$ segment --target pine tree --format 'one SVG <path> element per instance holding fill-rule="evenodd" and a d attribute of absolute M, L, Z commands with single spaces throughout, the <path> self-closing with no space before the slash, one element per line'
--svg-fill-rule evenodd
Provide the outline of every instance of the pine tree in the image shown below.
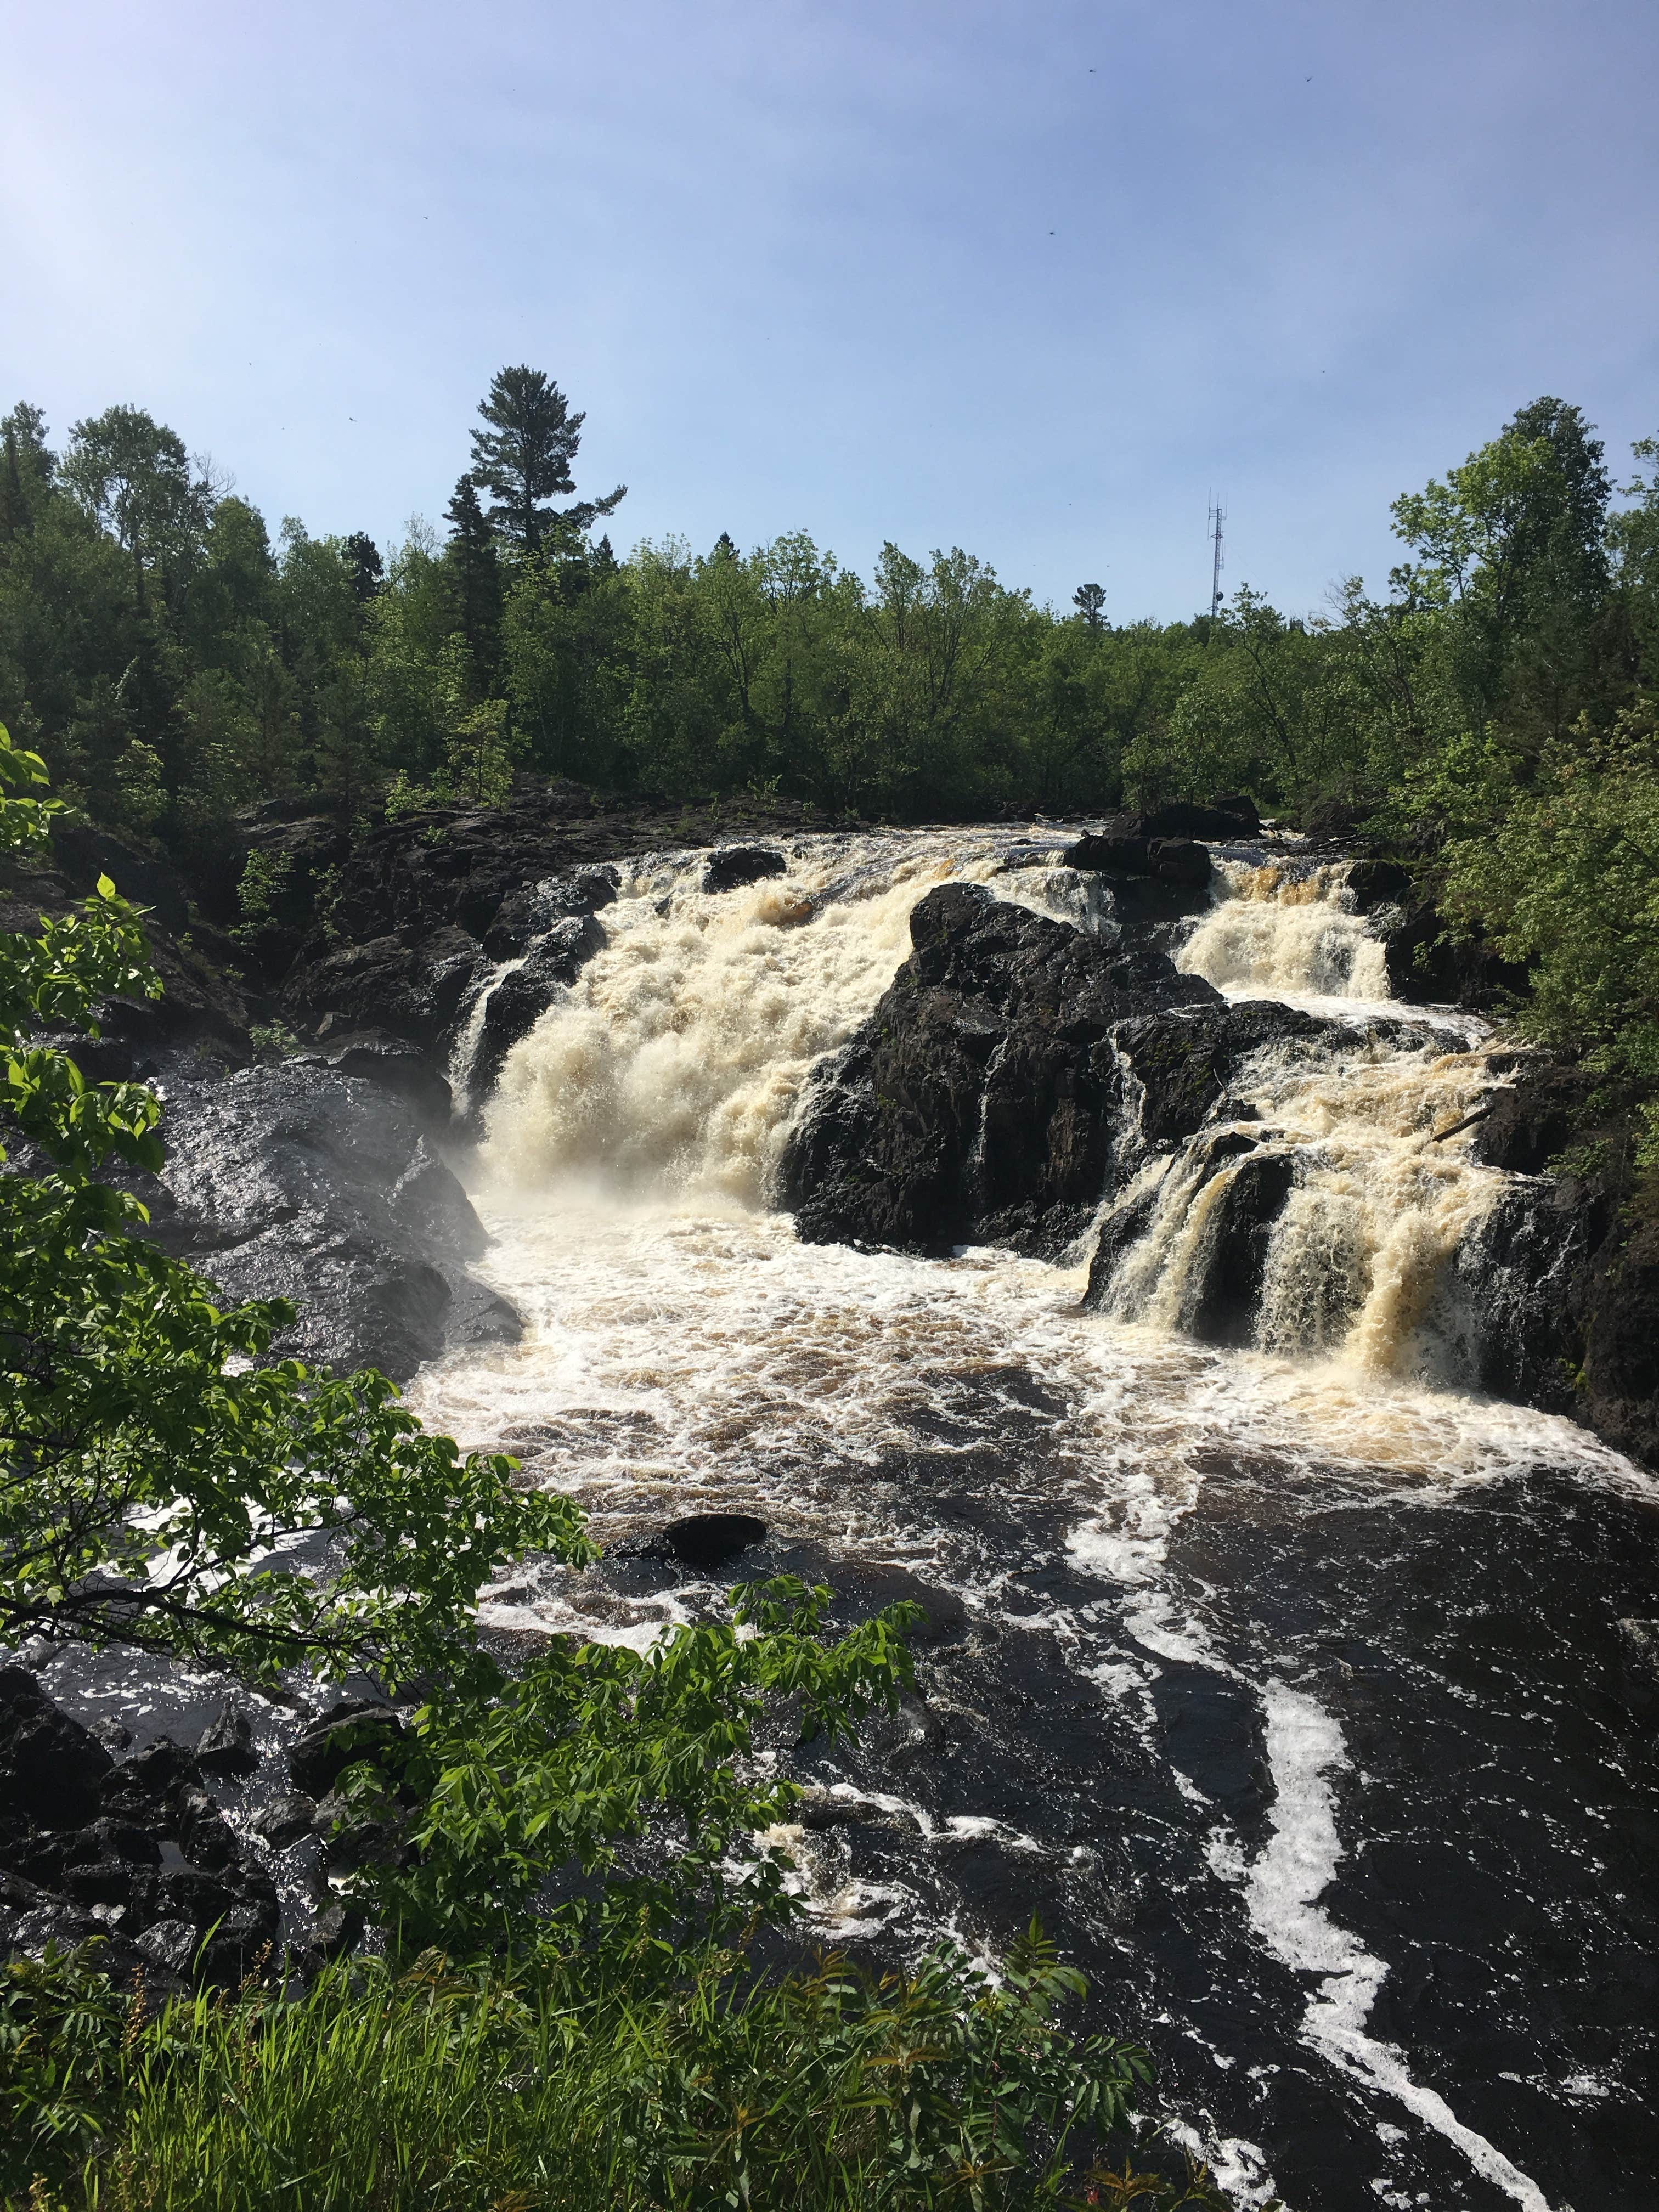
<path fill-rule="evenodd" d="M 574 491 L 573 469 L 586 414 L 571 412 L 566 397 L 543 371 L 520 366 L 499 370 L 477 411 L 491 428 L 471 432 L 474 479 L 495 496 L 489 519 L 501 537 L 527 554 L 539 551 L 550 522 L 557 520 L 580 531 L 615 510 L 627 487 L 618 486 L 606 498 L 555 510 L 549 503 L 554 495 Z"/>
<path fill-rule="evenodd" d="M 474 478 L 468 474 L 459 480 L 445 514 L 451 528 L 445 558 L 453 580 L 459 629 L 487 690 L 495 667 L 499 628 L 504 600 L 501 562 L 495 536 L 482 507 Z"/>
<path fill-rule="evenodd" d="M 354 597 L 360 606 L 367 605 L 382 587 L 384 577 L 384 562 L 377 547 L 367 533 L 354 532 L 346 541 L 346 552 L 351 565 L 351 586 Z"/>
<path fill-rule="evenodd" d="M 1088 628 L 1097 630 L 1102 627 L 1105 599 L 1104 589 L 1098 583 L 1090 582 L 1080 586 L 1073 594 L 1073 603 Z"/>

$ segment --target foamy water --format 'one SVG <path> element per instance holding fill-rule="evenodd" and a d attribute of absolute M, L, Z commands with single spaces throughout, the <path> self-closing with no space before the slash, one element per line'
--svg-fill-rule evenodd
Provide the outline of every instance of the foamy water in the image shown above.
<path fill-rule="evenodd" d="M 787 1129 L 814 1065 L 854 1034 L 908 954 L 910 908 L 937 882 L 968 879 L 1103 934 L 1115 927 L 1109 891 L 989 831 L 804 840 L 786 878 L 709 898 L 697 888 L 701 861 L 671 854 L 641 863 L 603 917 L 609 944 L 505 1063 L 468 1185 L 494 1243 L 481 1271 L 524 1316 L 524 1342 L 460 1353 L 425 1370 L 410 1394 L 418 1413 L 470 1445 L 506 1444 L 591 1510 L 600 1538 L 704 1510 L 733 1510 L 925 1571 L 988 1618 L 1006 1605 L 1007 1559 L 940 1525 L 901 1475 L 907 1452 L 971 1455 L 1006 1421 L 1042 1438 L 1004 1468 L 1000 1502 L 1064 1517 L 1071 1562 L 1136 1597 L 1149 1650 L 1160 1633 L 1202 1655 L 1206 1632 L 1188 1606 L 1177 1620 L 1163 1579 L 1171 1534 L 1199 1503 L 1218 1455 L 1267 1462 L 1283 1483 L 1330 1483 L 1424 1510 L 1532 1468 L 1574 1468 L 1588 1483 L 1641 1483 L 1626 1463 L 1566 1423 L 1414 1381 L 1438 1271 L 1494 1182 L 1449 1129 L 1492 1079 L 1468 1038 L 1365 1039 L 1338 1066 L 1292 1046 L 1264 1054 L 1249 1086 L 1263 1129 L 1304 1156 L 1304 1174 L 1275 1237 L 1255 1349 L 1218 1352 L 1182 1336 L 1182 1297 L 1221 1179 L 1203 1184 L 1183 1154 L 1146 1164 L 1160 1200 L 1103 1313 L 1081 1308 L 1087 1271 L 975 1249 L 941 1263 L 801 1243 L 765 1200 Z M 1368 2039 L 1364 2022 L 1385 1966 L 1322 1913 L 1346 1753 L 1334 1720 L 1263 1657 L 1251 1686 L 1265 1715 L 1277 1800 L 1271 1838 L 1254 1863 L 1221 1836 L 1217 1878 L 1242 1881 L 1261 1939 L 1287 1963 L 1317 1975 L 1304 2034 L 1328 2061 L 1384 2089 L 1518 2203 L 1544 2203 L 1528 2178 L 1413 2079 L 1407 2057 Z M 1226 896 L 1188 937 L 1180 963 L 1234 994 L 1366 1003 L 1387 998 L 1380 952 L 1328 874 L 1296 883 L 1233 871 Z M 672 1595 L 629 1614 L 590 1607 L 573 1577 L 538 1587 L 517 1577 L 485 1609 L 497 1620 L 647 1641 L 680 1613 Z M 897 1909 L 825 1875 L 820 1902 L 830 1933 Z M 1054 1620 L 1084 1673 L 1100 1665 L 1087 1611 Z M 1241 2172 L 1266 2166 L 1249 2145 L 1235 2145 Z"/>

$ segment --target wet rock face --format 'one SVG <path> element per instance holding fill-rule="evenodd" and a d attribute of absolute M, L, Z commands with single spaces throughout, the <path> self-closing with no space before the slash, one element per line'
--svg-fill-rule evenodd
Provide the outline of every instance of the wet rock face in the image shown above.
<path fill-rule="evenodd" d="M 706 893 L 720 893 L 787 873 L 787 862 L 782 854 L 768 847 L 749 845 L 726 847 L 714 853 L 705 870 L 702 886 Z"/>
<path fill-rule="evenodd" d="M 484 1234 L 459 1182 L 436 1154 L 411 1109 L 378 1085 L 322 1067 L 294 1061 L 243 1071 L 220 1084 L 184 1087 L 169 1101 L 164 1127 L 168 1159 L 160 1184 L 141 1178 L 156 1242 L 198 1268 L 232 1298 L 289 1297 L 301 1310 L 276 1350 L 344 1368 L 372 1364 L 399 1381 L 450 1345 L 514 1339 L 519 1326 L 510 1307 L 471 1279 L 465 1264 L 483 1249 Z"/>
<path fill-rule="evenodd" d="M 967 1241 L 1001 1242 L 1049 1255 L 1081 1231 L 1131 1164 L 1192 1134 L 1227 1093 L 1242 1061 L 1267 1042 L 1291 1035 L 1322 1036 L 1329 1025 L 1271 1001 L 1231 1006 L 1204 980 L 1182 975 L 1142 936 L 1110 945 L 994 898 L 976 886 L 948 885 L 928 895 L 912 916 L 914 952 L 875 1013 L 808 1102 L 784 1158 L 782 1189 L 806 1241 L 860 1241 L 934 1253 Z M 1237 1276 L 1230 1310 L 1259 1285 L 1267 1225 L 1289 1187 L 1284 1173 L 1264 1166 L 1240 1188 L 1237 1247 L 1218 1279 Z M 1230 1340 L 1234 1326 L 1216 1307 L 1215 1340 Z"/>
<path fill-rule="evenodd" d="M 1063 857 L 1065 866 L 1129 877 L 1145 877 L 1195 888 L 1207 886 L 1212 872 L 1211 856 L 1204 845 L 1184 839 L 1124 834 L 1085 835 L 1067 848 Z"/>
<path fill-rule="evenodd" d="M 118 1980 L 142 1966 L 153 1987 L 167 1988 L 191 1975 L 225 1985 L 238 1983 L 278 1935 L 276 1893 L 268 1875 L 246 1856 L 206 1787 L 197 1755 L 163 1738 L 118 1764 L 89 1731 L 61 1711 L 25 1668 L 0 1668 L 0 1950 L 41 1953 L 49 1941 L 65 1946 L 100 1936 L 109 1945 L 103 1963 Z"/>
<path fill-rule="evenodd" d="M 911 915 L 912 956 L 853 1043 L 818 1085 L 793 1133 L 781 1169 L 782 1194 L 807 1242 L 860 1241 L 933 1253 L 965 1241 L 1002 1238 L 1034 1250 L 1054 1249 L 1081 1229 L 1105 1186 L 1118 1073 L 1108 1036 L 1115 1024 L 1150 1004 L 1218 1006 L 1218 994 L 1203 981 L 1179 975 L 1164 955 L 1147 946 L 1110 945 L 994 897 L 979 886 L 949 884 L 927 895 Z"/>
<path fill-rule="evenodd" d="M 482 1026 L 469 1075 L 469 1086 L 474 1099 L 488 1097 L 511 1048 L 532 1030 L 538 1019 L 606 942 L 605 929 L 592 914 L 583 914 L 554 921 L 530 943 L 520 966 L 502 975 L 489 987 Z"/>

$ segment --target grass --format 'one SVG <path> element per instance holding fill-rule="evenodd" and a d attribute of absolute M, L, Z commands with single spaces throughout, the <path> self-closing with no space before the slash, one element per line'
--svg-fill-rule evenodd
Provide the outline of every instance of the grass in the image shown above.
<path fill-rule="evenodd" d="M 295 1996 L 260 1989 L 177 1999 L 155 2010 L 112 1990 L 85 1954 L 8 1966 L 0 1986 L 0 2186 L 7 2206 L 62 2212 L 910 2212 L 910 2208 L 1133 2205 L 1146 2212 L 1220 2203 L 1200 2172 L 1180 2182 L 1091 2160 L 1100 2145 L 1124 2142 L 1147 2069 L 1143 2054 L 1115 2040 L 1073 2038 L 1056 2024 L 1056 2001 L 1077 1984 L 1042 1943 L 1026 1947 L 1000 1987 L 959 1959 L 940 1953 L 908 1978 L 872 1978 L 830 1959 L 813 1972 L 768 1982 L 747 1976 L 730 1954 L 674 1986 L 577 1999 L 562 1969 L 454 1971 L 434 1955 L 404 1972 L 362 1960 L 332 1968 Z"/>

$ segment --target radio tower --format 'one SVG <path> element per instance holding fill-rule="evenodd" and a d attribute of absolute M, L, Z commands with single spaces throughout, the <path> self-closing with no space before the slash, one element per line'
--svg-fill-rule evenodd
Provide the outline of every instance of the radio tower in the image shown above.
<path fill-rule="evenodd" d="M 1223 543 L 1223 525 L 1226 518 L 1226 509 L 1218 502 L 1214 502 L 1208 507 L 1209 535 L 1212 538 L 1214 549 L 1213 554 L 1211 613 L 1212 618 L 1219 612 L 1222 602 L 1221 575 L 1224 562 Z"/>

